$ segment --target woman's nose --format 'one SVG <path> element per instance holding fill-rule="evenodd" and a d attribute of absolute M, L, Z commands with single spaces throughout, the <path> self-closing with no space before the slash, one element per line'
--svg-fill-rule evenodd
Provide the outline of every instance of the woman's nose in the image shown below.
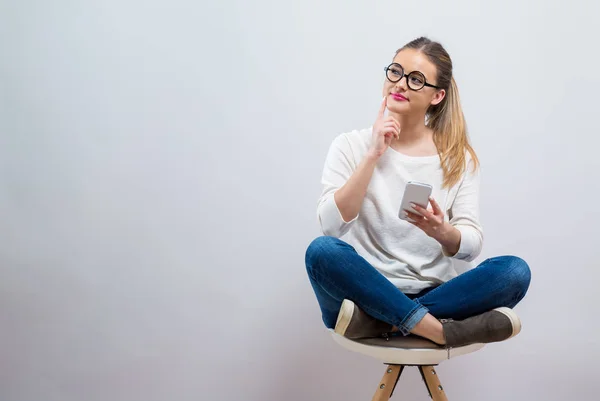
<path fill-rule="evenodd" d="M 406 76 L 403 76 L 399 81 L 394 84 L 394 87 L 397 91 L 402 90 L 404 91 L 408 89 L 406 83 Z"/>

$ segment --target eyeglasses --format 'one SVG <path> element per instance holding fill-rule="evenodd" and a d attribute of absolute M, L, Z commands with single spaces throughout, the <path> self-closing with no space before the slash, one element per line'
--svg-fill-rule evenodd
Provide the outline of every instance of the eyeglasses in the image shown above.
<path fill-rule="evenodd" d="M 424 86 L 432 87 L 437 89 L 441 89 L 440 87 L 427 83 L 425 76 L 421 72 L 417 71 L 413 71 L 410 73 L 405 75 L 404 68 L 400 64 L 396 63 L 391 63 L 390 65 L 384 68 L 384 70 L 386 73 L 386 77 L 390 82 L 395 83 L 400 81 L 405 76 L 407 80 L 407 84 L 409 88 L 415 91 L 421 90 Z"/>

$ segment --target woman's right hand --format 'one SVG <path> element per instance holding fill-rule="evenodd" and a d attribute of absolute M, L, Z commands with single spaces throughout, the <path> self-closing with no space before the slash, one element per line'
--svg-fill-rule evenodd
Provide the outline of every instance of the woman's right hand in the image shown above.
<path fill-rule="evenodd" d="M 385 116 L 385 112 L 387 104 L 387 96 L 384 97 L 376 120 L 373 126 L 371 144 L 369 152 L 371 155 L 378 158 L 385 153 L 385 152 L 390 145 L 394 137 L 399 139 L 401 128 L 399 122 L 394 118 L 390 116 Z"/>

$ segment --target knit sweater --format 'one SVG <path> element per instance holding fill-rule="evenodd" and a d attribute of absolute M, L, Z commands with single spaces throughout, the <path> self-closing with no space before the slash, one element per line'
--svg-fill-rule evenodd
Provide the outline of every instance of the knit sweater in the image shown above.
<path fill-rule="evenodd" d="M 419 157 L 405 155 L 389 147 L 378 160 L 365 197 L 358 215 L 351 221 L 345 222 L 334 199 L 334 193 L 346 183 L 368 151 L 371 142 L 372 128 L 342 133 L 335 137 L 329 148 L 322 174 L 322 191 L 317 204 L 317 217 L 323 234 L 341 239 L 349 244 L 368 262 L 404 293 L 417 293 L 425 288 L 436 286 L 458 275 L 452 260 L 473 261 L 482 250 L 483 233 L 479 218 L 479 169 L 472 171 L 473 161 L 467 151 L 467 165 L 461 179 L 451 188 L 442 188 L 443 174 L 439 155 Z M 446 220 L 461 232 L 459 252 L 453 255 L 447 254 L 439 242 L 429 236 L 419 228 L 399 218 L 400 206 L 405 186 L 411 180 L 430 184 L 433 188 L 432 195 L 444 212 Z"/>

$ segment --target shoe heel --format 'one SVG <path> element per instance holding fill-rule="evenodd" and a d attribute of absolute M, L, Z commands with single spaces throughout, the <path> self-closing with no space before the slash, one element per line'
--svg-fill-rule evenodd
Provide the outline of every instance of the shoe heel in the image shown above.
<path fill-rule="evenodd" d="M 348 299 L 344 299 L 340 308 L 337 319 L 334 331 L 338 334 L 344 336 L 349 325 L 354 312 L 354 303 Z"/>
<path fill-rule="evenodd" d="M 512 326 L 513 330 L 512 334 L 510 338 L 511 338 L 519 334 L 522 328 L 521 320 L 520 319 L 516 313 L 510 308 L 506 307 L 499 307 L 501 308 L 497 308 L 493 309 L 495 310 L 502 313 L 510 319 Z"/>

